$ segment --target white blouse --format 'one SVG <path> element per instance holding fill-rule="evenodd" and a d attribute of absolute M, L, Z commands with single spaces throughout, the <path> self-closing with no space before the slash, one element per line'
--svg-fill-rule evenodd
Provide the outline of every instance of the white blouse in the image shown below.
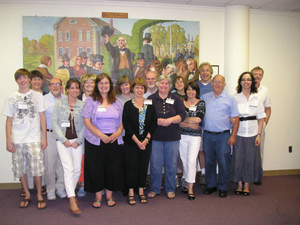
<path fill-rule="evenodd" d="M 244 137 L 250 137 L 254 136 L 258 134 L 258 120 L 266 117 L 262 100 L 257 94 L 251 94 L 248 101 L 246 97 L 241 93 L 236 93 L 234 96 L 238 104 L 239 116 L 242 117 L 256 116 L 257 120 L 254 120 L 240 121 L 239 129 L 237 135 Z"/>

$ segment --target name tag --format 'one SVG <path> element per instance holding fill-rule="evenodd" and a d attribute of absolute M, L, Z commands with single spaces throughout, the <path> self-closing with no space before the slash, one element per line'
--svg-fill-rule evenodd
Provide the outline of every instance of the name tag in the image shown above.
<path fill-rule="evenodd" d="M 98 106 L 97 109 L 98 112 L 106 112 L 106 107 L 102 106 Z"/>
<path fill-rule="evenodd" d="M 175 100 L 170 98 L 167 98 L 166 101 L 166 103 L 173 105 Z"/>
<path fill-rule="evenodd" d="M 27 109 L 28 107 L 26 103 L 20 102 L 18 105 L 18 109 Z"/>
<path fill-rule="evenodd" d="M 62 120 L 61 125 L 61 127 L 70 127 L 70 121 L 68 120 Z"/>
<path fill-rule="evenodd" d="M 193 105 L 192 104 L 189 108 L 189 111 L 194 111 L 192 112 L 196 111 L 197 107 Z"/>
<path fill-rule="evenodd" d="M 145 99 L 144 102 L 145 105 L 152 105 L 152 99 Z"/>

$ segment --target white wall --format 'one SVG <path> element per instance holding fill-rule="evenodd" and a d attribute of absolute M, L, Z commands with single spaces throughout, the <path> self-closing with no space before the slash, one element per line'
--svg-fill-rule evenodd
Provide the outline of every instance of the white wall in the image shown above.
<path fill-rule="evenodd" d="M 272 97 L 272 108 L 273 112 L 268 130 L 266 145 L 265 170 L 300 169 L 299 141 L 297 135 L 298 120 L 296 116 L 299 115 L 299 103 L 291 92 L 299 92 L 296 86 L 299 82 L 298 76 L 300 68 L 298 64 L 300 51 L 300 32 L 300 14 L 288 14 L 276 13 L 268 14 L 263 12 L 251 11 L 250 36 L 250 68 L 258 64 L 266 70 L 263 82 L 270 90 Z M 0 105 L 2 107 L 7 96 L 17 89 L 13 76 L 14 72 L 22 66 L 22 16 L 50 16 L 59 17 L 63 16 L 72 17 L 101 17 L 102 12 L 128 12 L 129 18 L 166 19 L 200 21 L 200 62 L 207 61 L 220 66 L 220 73 L 223 74 L 224 68 L 224 9 L 215 7 L 194 7 L 171 5 L 138 4 L 142 7 L 126 4 L 76 5 L 32 4 L 10 4 L 0 3 L 0 41 L 0 56 L 2 79 L 0 86 L 0 92 L 1 96 Z M 0 126 L 3 130 L 3 134 L 0 138 L 2 149 L 0 160 L 0 183 L 13 182 L 14 178 L 11 169 L 11 154 L 5 150 L 5 116 L 0 116 Z M 275 89 L 282 81 L 278 79 L 282 73 L 288 74 L 290 80 L 285 79 L 287 84 L 284 91 L 287 95 L 284 96 Z M 294 150 L 292 154 L 287 153 L 287 145 L 293 145 Z M 285 100 L 288 95 L 291 96 L 289 101 Z M 236 83 L 236 80 L 226 82 Z"/>

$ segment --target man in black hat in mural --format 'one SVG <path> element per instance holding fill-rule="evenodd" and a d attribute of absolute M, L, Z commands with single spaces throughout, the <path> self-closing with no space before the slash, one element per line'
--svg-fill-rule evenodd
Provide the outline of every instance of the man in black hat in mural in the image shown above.
<path fill-rule="evenodd" d="M 118 38 L 117 43 L 117 47 L 113 47 L 111 43 L 109 42 L 111 33 L 110 30 L 112 29 L 108 27 L 104 27 L 101 34 L 104 38 L 105 47 L 112 57 L 113 59 L 113 63 L 111 72 L 111 76 L 113 83 L 114 81 L 115 84 L 119 77 L 123 75 L 127 75 L 131 79 L 133 79 L 132 65 L 131 60 L 131 51 L 127 48 L 125 47 L 126 43 L 126 41 L 125 37 L 121 36 Z"/>
<path fill-rule="evenodd" d="M 89 71 L 90 73 L 91 67 L 87 65 L 88 58 L 87 53 L 88 52 L 83 51 L 79 53 L 81 54 L 80 55 L 82 58 L 82 64 L 80 66 L 81 68 L 85 68 L 84 69 L 88 75 Z"/>
<path fill-rule="evenodd" d="M 74 72 L 72 67 L 70 67 L 70 59 L 67 53 L 63 53 L 65 54 L 62 54 L 62 63 L 64 64 L 57 69 L 67 69 L 69 71 L 70 75 L 70 77 L 74 77 Z"/>
<path fill-rule="evenodd" d="M 133 70 L 134 78 L 136 78 L 138 77 L 143 78 L 146 82 L 146 75 L 149 70 L 149 68 L 145 66 L 145 62 L 144 53 L 138 53 L 137 64 L 134 68 Z"/>
<path fill-rule="evenodd" d="M 151 60 L 155 59 L 154 58 L 153 50 L 153 46 L 151 45 L 150 44 L 151 40 L 152 42 L 151 35 L 150 33 L 145 33 L 145 36 L 143 40 L 144 45 L 143 45 L 141 49 L 141 53 L 144 53 L 145 61 L 145 65 L 148 66 L 150 64 Z"/>
<path fill-rule="evenodd" d="M 101 71 L 103 64 L 104 66 L 103 59 L 104 57 L 102 55 L 98 54 L 96 54 L 92 62 L 93 65 L 89 72 L 89 73 L 99 75 L 102 73 Z"/>

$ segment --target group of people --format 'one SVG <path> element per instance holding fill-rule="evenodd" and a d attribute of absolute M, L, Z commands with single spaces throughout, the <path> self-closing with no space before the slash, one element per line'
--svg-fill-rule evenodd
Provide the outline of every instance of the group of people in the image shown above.
<path fill-rule="evenodd" d="M 156 71 L 149 70 L 144 77 L 136 77 L 132 80 L 127 74 L 120 74 L 114 87 L 113 77 L 104 73 L 83 75 L 79 81 L 73 78 L 69 79 L 65 87 L 66 95 L 62 94 L 63 90 L 62 81 L 55 77 L 50 80 L 48 86 L 50 92 L 44 95 L 35 83 L 37 75 L 43 80 L 43 76 L 36 70 L 30 72 L 25 69 L 20 69 L 15 72 L 15 79 L 20 89 L 7 98 L 3 111 L 6 117 L 6 136 L 7 150 L 12 153 L 14 176 L 20 178 L 25 193 L 24 198 L 18 205 L 22 208 L 28 207 L 32 199 L 28 188 L 27 176 L 33 176 L 37 190 L 37 209 L 43 209 L 48 207 L 42 195 L 42 176 L 45 176 L 48 200 L 55 200 L 57 195 L 61 198 L 69 197 L 69 209 L 74 214 L 81 213 L 75 191 L 79 180 L 81 195 L 86 192 L 96 193 L 93 208 L 100 208 L 104 197 L 108 208 L 116 205 L 113 196 L 113 192 L 123 189 L 127 190 L 127 201 L 129 205 L 136 205 L 135 192 L 142 204 L 161 193 L 163 170 L 164 172 L 164 189 L 169 200 L 176 197 L 177 158 L 180 154 L 183 172 L 182 179 L 187 183 L 186 191 L 189 201 L 196 198 L 193 188 L 196 179 L 197 161 L 199 157 L 201 173 L 201 184 L 207 184 L 203 194 L 211 194 L 219 189 L 219 197 L 227 197 L 228 179 L 238 183 L 234 194 L 248 196 L 250 192 L 249 184 L 255 182 L 261 185 L 262 169 L 261 144 L 263 140 L 264 128 L 271 115 L 270 101 L 267 89 L 260 85 L 264 70 L 258 66 L 251 71 L 240 74 L 237 84 L 237 92 L 233 97 L 223 90 L 226 84 L 223 76 L 217 75 L 212 78 L 213 70 L 209 62 L 202 63 L 198 69 L 195 59 L 187 60 L 188 72 L 180 76 L 176 75 L 176 67 L 169 63 L 160 75 Z M 148 195 L 144 194 L 149 163 L 150 161 L 150 187 Z M 218 164 L 218 177 L 216 170 Z"/>

